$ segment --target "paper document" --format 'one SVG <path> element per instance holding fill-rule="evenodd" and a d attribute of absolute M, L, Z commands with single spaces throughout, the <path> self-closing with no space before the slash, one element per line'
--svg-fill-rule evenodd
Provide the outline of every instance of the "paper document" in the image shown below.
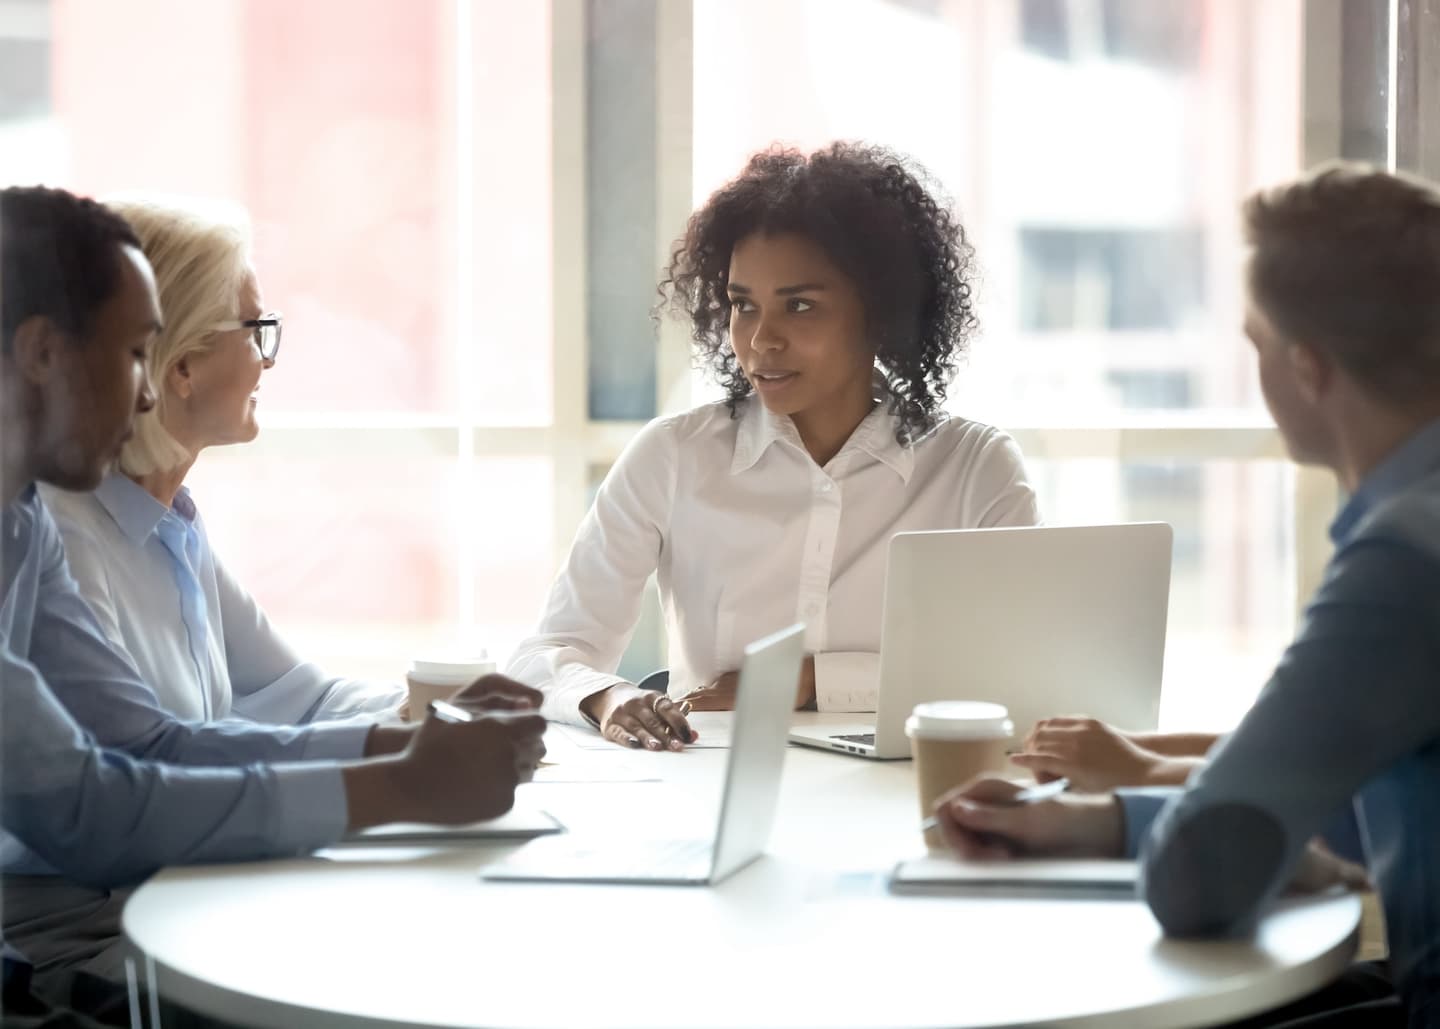
<path fill-rule="evenodd" d="M 533 842 L 480 869 L 480 878 L 490 880 L 578 882 L 589 883 L 645 883 L 679 885 L 699 885 L 709 880 L 713 862 L 713 841 L 705 839 L 662 840 L 567 835 Z"/>
<path fill-rule="evenodd" d="M 731 727 L 733 723 L 733 712 L 692 712 L 686 719 L 700 738 L 687 745 L 687 749 L 728 749 L 730 745 Z M 590 728 L 569 725 L 561 727 L 568 742 L 581 749 L 592 750 L 617 748 L 619 745 L 601 736 L 598 731 Z"/>
<path fill-rule="evenodd" d="M 494 819 L 452 826 L 409 822 L 394 823 L 370 828 L 347 836 L 341 843 L 364 845 L 406 844 L 473 840 L 524 839 L 564 831 L 564 826 L 549 813 L 538 808 L 517 804 L 510 812 Z"/>
<path fill-rule="evenodd" d="M 1011 861 L 968 862 L 939 855 L 899 862 L 891 876 L 891 887 L 895 892 L 934 893 L 964 892 L 972 894 L 1026 896 L 1068 896 L 1127 899 L 1134 897 L 1138 868 L 1134 861 L 1117 860 L 1023 859 Z"/>
<path fill-rule="evenodd" d="M 589 783 L 612 782 L 658 782 L 661 778 L 652 771 L 643 771 L 625 763 L 598 759 L 598 755 L 592 754 L 597 760 L 587 761 L 574 759 L 537 769 L 533 779 L 534 783 Z"/>

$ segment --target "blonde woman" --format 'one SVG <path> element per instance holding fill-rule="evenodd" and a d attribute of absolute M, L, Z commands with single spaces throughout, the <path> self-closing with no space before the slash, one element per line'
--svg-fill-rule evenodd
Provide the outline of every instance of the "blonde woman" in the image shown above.
<path fill-rule="evenodd" d="M 41 487 L 62 533 L 71 570 L 107 637 L 128 654 L 167 710 L 182 719 L 207 721 L 235 716 L 280 725 L 395 713 L 404 699 L 403 687 L 335 678 L 300 658 L 273 629 L 264 612 L 213 552 L 195 501 L 183 483 L 198 455 L 207 447 L 248 442 L 257 436 L 256 393 L 263 373 L 274 365 L 281 338 L 282 316 L 264 309 L 259 282 L 250 261 L 246 218 L 236 211 L 127 200 L 108 204 L 132 226 L 155 273 L 165 325 L 149 356 L 149 372 L 158 397 L 154 409 L 140 416 L 118 464 L 94 493 L 77 494 Z"/>

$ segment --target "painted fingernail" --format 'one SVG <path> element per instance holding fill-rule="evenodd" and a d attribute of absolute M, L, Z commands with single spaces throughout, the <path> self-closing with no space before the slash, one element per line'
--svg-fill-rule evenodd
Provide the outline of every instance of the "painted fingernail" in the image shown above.
<path fill-rule="evenodd" d="M 661 745 L 657 740 L 652 739 L 646 743 L 647 749 L 655 750 L 659 750 Z"/>
<path fill-rule="evenodd" d="M 638 749 L 641 745 L 641 744 L 638 738 L 632 736 L 627 739 L 627 744 L 629 747 Z"/>

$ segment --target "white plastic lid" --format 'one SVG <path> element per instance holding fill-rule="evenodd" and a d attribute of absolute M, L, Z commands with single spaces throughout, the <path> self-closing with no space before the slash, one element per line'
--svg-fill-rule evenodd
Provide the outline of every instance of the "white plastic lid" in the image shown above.
<path fill-rule="evenodd" d="M 482 650 L 478 654 L 456 657 L 431 656 L 423 659 L 417 658 L 413 660 L 409 674 L 415 681 L 442 685 L 467 686 L 476 679 L 496 671 L 495 662 L 489 659 L 486 651 Z"/>
<path fill-rule="evenodd" d="M 919 736 L 935 739 L 986 739 L 1007 738 L 1013 735 L 1013 726 L 1005 706 L 993 703 L 966 701 L 941 701 L 918 704 L 913 710 L 905 725 L 907 736 L 914 737 Z"/>

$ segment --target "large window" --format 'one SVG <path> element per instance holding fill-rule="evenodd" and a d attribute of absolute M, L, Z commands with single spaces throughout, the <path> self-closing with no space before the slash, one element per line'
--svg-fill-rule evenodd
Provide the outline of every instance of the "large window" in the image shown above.
<path fill-rule="evenodd" d="M 280 0 L 134 0 L 120 5 L 81 0 L 0 0 L 0 49 L 6 93 L 0 112 L 0 180 L 60 183 L 96 195 L 133 190 L 238 199 L 250 210 L 265 302 L 286 315 L 285 348 L 261 387 L 262 438 L 253 446 L 211 451 L 190 478 L 220 552 L 298 645 L 337 670 L 396 678 L 416 649 L 473 643 L 505 651 L 533 624 L 555 556 L 554 465 L 545 433 L 553 418 L 551 31 L 547 5 L 357 0 L 295 4 Z"/>
<path fill-rule="evenodd" d="M 1335 493 L 1289 466 L 1260 400 L 1240 326 L 1238 202 L 1248 191 L 1334 153 L 1421 166 L 1440 145 L 1421 112 L 1437 55 L 1388 32 L 1389 2 L 1319 0 L 348 0 L 126 0 L 0 0 L 0 182 L 45 181 L 100 195 L 132 189 L 235 198 L 251 210 L 266 304 L 286 312 L 286 348 L 261 388 L 264 432 L 257 444 L 206 454 L 192 481 L 221 553 L 301 649 L 340 672 L 395 677 L 419 647 L 486 644 L 502 657 L 528 629 L 596 482 L 642 420 L 713 395 L 690 371 L 683 328 L 651 322 L 655 278 L 687 213 L 759 148 L 776 141 L 811 147 L 840 136 L 884 142 L 921 160 L 952 195 L 980 258 L 982 335 L 951 396 L 954 412 L 1010 428 L 1026 450 L 1049 522 L 1164 518 L 1177 528 L 1163 722 L 1223 728 L 1242 712 L 1293 629 L 1296 599 L 1312 583 Z M 655 619 L 639 632 L 625 669 L 638 674 L 664 661 Z"/>

